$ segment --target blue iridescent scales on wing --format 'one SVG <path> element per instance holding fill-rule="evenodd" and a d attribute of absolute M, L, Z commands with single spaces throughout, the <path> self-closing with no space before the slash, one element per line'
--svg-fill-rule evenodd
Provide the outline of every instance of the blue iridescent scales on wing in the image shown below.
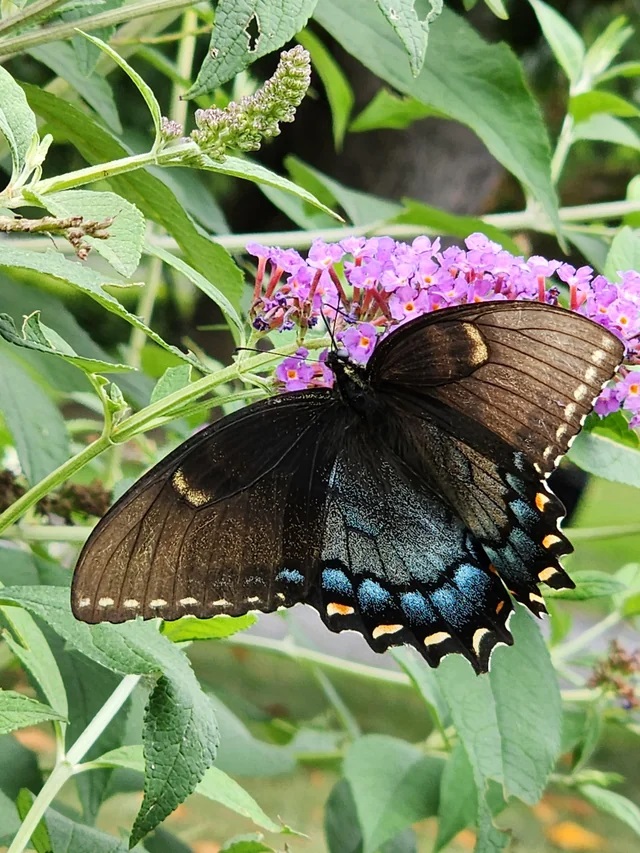
<path fill-rule="evenodd" d="M 190 615 L 205 617 L 311 603 L 332 631 L 357 630 L 377 653 L 397 644 L 412 644 L 432 667 L 448 653 L 462 654 L 478 673 L 488 670 L 494 647 L 514 642 L 507 628 L 515 597 L 537 615 L 545 611 L 539 583 L 557 588 L 573 586 L 558 560 L 572 548 L 558 528 L 564 509 L 545 481 L 578 432 L 603 384 L 611 378 L 623 356 L 622 344 L 606 329 L 575 313 L 533 302 L 488 302 L 438 310 L 403 325 L 378 343 L 366 368 L 351 362 L 347 356 L 330 351 L 325 367 L 335 375 L 334 388 L 310 388 L 255 403 L 199 432 L 143 477 L 99 522 L 81 553 L 73 580 L 72 605 L 77 618 L 90 622 Z"/>

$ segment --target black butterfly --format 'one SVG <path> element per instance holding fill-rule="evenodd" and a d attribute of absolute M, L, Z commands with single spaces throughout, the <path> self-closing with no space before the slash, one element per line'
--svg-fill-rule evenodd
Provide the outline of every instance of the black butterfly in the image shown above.
<path fill-rule="evenodd" d="M 571 311 L 531 302 L 490 302 L 439 310 L 407 323 L 379 343 L 365 368 L 332 351 L 327 362 L 335 375 L 335 387 L 287 393 L 253 404 L 194 435 L 138 481 L 95 527 L 80 556 L 73 581 L 72 603 L 75 616 L 87 622 L 119 622 L 136 617 L 174 619 L 272 610 L 302 602 L 314 605 L 331 631 L 358 630 L 377 653 L 403 643 L 414 645 L 432 667 L 447 653 L 462 653 L 479 673 L 487 670 L 494 645 L 514 642 L 507 626 L 513 607 L 509 594 L 538 615 L 546 611 L 538 586 L 541 581 L 556 589 L 575 586 L 557 560 L 573 549 L 557 525 L 565 509 L 544 482 L 579 431 L 603 384 L 612 377 L 623 356 L 623 345 L 606 329 Z"/>

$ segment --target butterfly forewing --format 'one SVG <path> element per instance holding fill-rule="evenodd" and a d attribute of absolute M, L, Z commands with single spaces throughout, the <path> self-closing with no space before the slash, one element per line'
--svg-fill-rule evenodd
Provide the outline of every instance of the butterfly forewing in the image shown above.
<path fill-rule="evenodd" d="M 345 426 L 327 388 L 288 395 L 257 403 L 204 429 L 151 470 L 109 511 L 90 536 L 80 556 L 73 580 L 72 603 L 75 616 L 87 622 L 109 621 L 118 622 L 138 616 L 174 619 L 187 614 L 206 617 L 223 613 L 238 615 L 252 609 L 271 610 L 304 599 L 314 579 L 323 526 L 323 509 L 329 473 L 333 460 L 330 454 Z"/>

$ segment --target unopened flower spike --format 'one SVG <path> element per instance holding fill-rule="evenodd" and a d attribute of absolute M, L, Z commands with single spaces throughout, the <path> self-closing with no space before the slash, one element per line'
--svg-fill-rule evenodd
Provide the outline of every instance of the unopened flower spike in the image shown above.
<path fill-rule="evenodd" d="M 293 121 L 297 110 L 309 87 L 311 71 L 310 56 L 302 47 L 298 46 L 281 54 L 279 63 L 272 77 L 253 95 L 244 97 L 238 102 L 231 102 L 224 110 L 216 107 L 197 110 L 195 114 L 196 129 L 190 134 L 190 138 L 197 143 L 201 150 L 213 159 L 222 159 L 230 149 L 245 151 L 257 150 L 264 139 L 272 138 L 280 133 L 280 123 Z"/>
<path fill-rule="evenodd" d="M 454 245 L 442 251 L 439 240 L 420 236 L 410 244 L 383 237 L 349 237 L 335 244 L 316 239 L 305 258 L 295 250 L 251 244 L 246 249 L 258 259 L 254 296 L 250 313 L 253 326 L 257 332 L 296 330 L 300 346 L 311 329 L 322 327 L 321 316 L 330 324 L 336 341 L 355 363 L 366 364 L 378 340 L 398 326 L 425 313 L 445 307 L 494 300 L 527 300 L 556 305 L 563 290 L 568 290 L 569 308 L 604 326 L 619 337 L 626 346 L 625 364 L 614 382 L 604 389 L 594 408 L 602 416 L 620 409 L 630 414 L 630 427 L 640 426 L 640 370 L 633 367 L 640 365 L 640 274 L 634 271 L 620 272 L 620 282 L 612 282 L 585 266 L 576 269 L 568 264 L 534 255 L 528 259 L 513 255 L 478 232 L 467 237 L 464 249 Z M 276 372 L 276 381 L 284 391 L 332 384 L 333 372 L 305 362 L 301 349 L 293 360 L 285 360 Z"/>

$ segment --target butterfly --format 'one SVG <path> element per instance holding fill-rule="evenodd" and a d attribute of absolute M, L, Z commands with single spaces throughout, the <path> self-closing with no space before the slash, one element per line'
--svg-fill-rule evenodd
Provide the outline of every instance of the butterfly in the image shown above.
<path fill-rule="evenodd" d="M 142 477 L 99 522 L 80 553 L 72 585 L 72 611 L 83 622 L 120 622 L 138 617 L 174 620 L 184 616 L 240 615 L 252 610 L 267 612 L 301 602 L 314 606 L 330 631 L 357 630 L 377 653 L 402 643 L 414 646 L 432 667 L 450 652 L 464 655 L 478 673 L 487 671 L 494 646 L 514 643 L 508 627 L 514 599 L 538 616 L 546 611 L 539 583 L 558 589 L 575 586 L 558 561 L 573 548 L 558 527 L 565 510 L 545 481 L 575 438 L 600 391 L 622 361 L 624 347 L 613 334 L 580 314 L 538 303 L 504 301 L 472 304 L 438 310 L 406 323 L 379 341 L 366 367 L 351 362 L 346 354 L 331 350 L 326 361 L 335 376 L 334 388 L 317 388 L 281 394 L 249 405 L 198 432 Z"/>

